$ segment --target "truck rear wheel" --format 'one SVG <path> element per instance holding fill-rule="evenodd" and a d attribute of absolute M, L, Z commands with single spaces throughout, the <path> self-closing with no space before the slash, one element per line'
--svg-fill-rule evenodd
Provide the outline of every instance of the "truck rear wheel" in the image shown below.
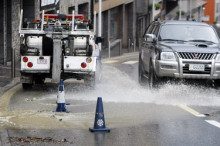
<path fill-rule="evenodd" d="M 220 80 L 218 79 L 216 80 L 214 80 L 213 84 L 214 88 L 219 88 L 220 86 Z"/>
<path fill-rule="evenodd" d="M 34 84 L 26 83 L 22 83 L 23 90 L 28 90 L 32 89 L 33 85 Z"/>
<path fill-rule="evenodd" d="M 35 84 L 44 84 L 45 79 L 44 79 L 39 78 L 35 80 Z"/>

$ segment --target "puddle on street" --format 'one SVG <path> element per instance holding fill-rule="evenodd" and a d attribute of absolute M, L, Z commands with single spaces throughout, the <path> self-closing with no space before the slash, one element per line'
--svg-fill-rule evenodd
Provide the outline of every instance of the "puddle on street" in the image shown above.
<path fill-rule="evenodd" d="M 92 123 L 93 119 L 93 114 L 87 113 L 89 114 L 73 114 L 49 112 L 29 111 L 4 111 L 6 112 L 1 112 L 0 117 L 0 129 L 2 129 L 10 127 L 12 130 L 13 128 L 20 129 L 67 129 L 71 127 L 72 128 L 81 129 L 85 127 L 89 127 Z M 86 121 L 89 119 L 90 122 Z"/>

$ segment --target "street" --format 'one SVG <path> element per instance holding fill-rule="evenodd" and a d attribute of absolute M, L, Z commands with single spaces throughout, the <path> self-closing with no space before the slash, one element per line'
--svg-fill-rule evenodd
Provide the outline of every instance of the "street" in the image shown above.
<path fill-rule="evenodd" d="M 1 96 L 0 109 L 1 110 L 0 117 L 1 137 L 2 145 L 24 145 L 28 144 L 49 145 L 84 145 L 129 146 L 164 145 L 168 146 L 173 145 L 181 145 L 185 146 L 194 145 L 210 145 L 215 146 L 219 145 L 220 141 L 218 137 L 220 134 L 220 107 L 219 90 L 208 87 L 201 87 L 190 85 L 180 84 L 168 84 L 158 89 L 150 90 L 139 85 L 138 80 L 138 53 L 129 53 L 121 57 L 117 57 L 103 60 L 103 79 L 101 83 L 98 83 L 95 89 L 91 89 L 83 85 L 83 81 L 71 80 L 67 80 L 64 82 L 66 97 L 65 95 L 66 102 L 71 104 L 66 106 L 67 110 L 71 113 L 55 113 L 56 107 L 57 91 L 58 85 L 49 83 L 34 86 L 32 91 L 23 91 L 21 84 L 15 86 Z M 102 97 L 105 115 L 106 127 L 111 129 L 111 133 L 90 133 L 88 128 L 93 127 L 94 123 L 95 110 L 97 97 Z"/>

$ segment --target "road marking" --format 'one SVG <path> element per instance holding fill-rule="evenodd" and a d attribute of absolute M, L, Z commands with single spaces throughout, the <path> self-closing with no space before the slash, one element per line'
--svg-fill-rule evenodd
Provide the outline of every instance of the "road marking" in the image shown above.
<path fill-rule="evenodd" d="M 210 124 L 219 128 L 220 128 L 220 123 L 216 121 L 212 120 L 205 120 L 206 122 Z"/>
<path fill-rule="evenodd" d="M 103 61 L 104 64 L 108 64 L 120 62 L 117 60 L 106 60 L 108 61 Z"/>
<path fill-rule="evenodd" d="M 188 112 L 195 116 L 200 117 L 207 117 L 203 114 L 201 114 L 193 109 L 184 105 L 178 105 L 179 107 Z"/>
<path fill-rule="evenodd" d="M 137 64 L 139 62 L 137 61 L 129 61 L 122 63 L 123 64 Z"/>

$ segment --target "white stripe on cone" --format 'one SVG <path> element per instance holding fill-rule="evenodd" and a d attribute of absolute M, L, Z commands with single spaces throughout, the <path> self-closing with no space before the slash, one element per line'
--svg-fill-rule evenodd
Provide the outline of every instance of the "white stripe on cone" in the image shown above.
<path fill-rule="evenodd" d="M 65 92 L 63 91 L 58 91 L 57 102 L 58 103 L 65 103 Z"/>

